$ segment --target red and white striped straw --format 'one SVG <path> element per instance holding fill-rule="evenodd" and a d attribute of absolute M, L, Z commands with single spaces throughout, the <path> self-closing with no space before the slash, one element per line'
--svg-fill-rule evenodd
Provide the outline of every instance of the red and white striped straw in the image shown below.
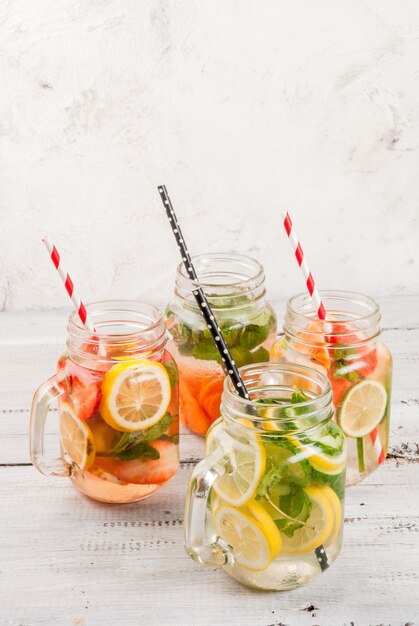
<path fill-rule="evenodd" d="M 282 211 L 281 214 L 283 218 L 283 222 L 284 228 L 292 247 L 298 264 L 303 274 L 307 289 L 311 297 L 316 308 L 318 318 L 321 320 L 326 320 L 326 311 L 322 301 L 314 279 L 306 261 L 305 256 L 291 219 L 289 212 Z M 385 456 L 384 449 L 380 440 L 377 428 L 374 428 L 370 434 L 371 442 L 379 464 L 383 463 Z"/>
<path fill-rule="evenodd" d="M 95 328 L 90 318 L 83 302 L 79 296 L 70 276 L 62 264 L 60 255 L 55 245 L 51 243 L 49 239 L 46 237 L 42 240 L 49 254 L 53 264 L 57 271 L 64 285 L 66 290 L 74 305 L 80 319 L 86 330 L 92 333 L 96 333 Z M 106 351 L 103 345 L 99 344 L 98 349 L 99 355 L 106 356 Z"/>

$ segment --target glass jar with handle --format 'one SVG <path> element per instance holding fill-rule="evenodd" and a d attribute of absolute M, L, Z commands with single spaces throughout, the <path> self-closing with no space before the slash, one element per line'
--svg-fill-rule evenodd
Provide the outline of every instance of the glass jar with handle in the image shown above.
<path fill-rule="evenodd" d="M 90 304 L 87 308 L 95 330 L 94 335 L 82 325 L 75 311 L 70 317 L 68 325 L 67 352 L 59 359 L 57 373 L 39 387 L 34 397 L 31 410 L 30 451 L 34 466 L 45 475 L 68 476 L 80 491 L 97 500 L 115 503 L 132 502 L 151 495 L 175 475 L 179 462 L 178 447 L 179 428 L 178 421 L 178 376 L 176 364 L 166 348 L 166 330 L 162 313 L 153 306 L 133 301 L 107 301 Z M 49 458 L 45 451 L 45 424 L 54 403 L 58 405 L 58 422 L 61 457 Z"/>
<path fill-rule="evenodd" d="M 189 483 L 185 516 L 185 544 L 188 554 L 200 565 L 223 566 L 228 574 L 243 584 L 259 589 L 274 590 L 290 589 L 307 583 L 334 562 L 340 552 L 342 539 L 346 460 L 345 439 L 340 429 L 333 421 L 332 392 L 327 377 L 313 369 L 298 365 L 265 363 L 241 367 L 240 372 L 250 396 L 249 400 L 239 397 L 229 379 L 225 380 L 221 408 L 221 417 L 211 426 L 206 439 L 206 458 L 196 466 Z"/>

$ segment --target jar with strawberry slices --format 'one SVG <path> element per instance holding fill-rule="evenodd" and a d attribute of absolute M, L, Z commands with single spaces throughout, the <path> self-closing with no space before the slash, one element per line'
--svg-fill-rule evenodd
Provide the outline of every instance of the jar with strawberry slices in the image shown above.
<path fill-rule="evenodd" d="M 166 348 L 166 330 L 162 313 L 155 307 L 136 301 L 108 301 L 90 304 L 87 308 L 95 330 L 94 335 L 82 325 L 76 312 L 70 316 L 68 326 L 67 351 L 59 360 L 56 374 L 40 386 L 34 397 L 31 413 L 31 454 L 33 463 L 44 475 L 69 476 L 76 487 L 85 494 L 97 500 L 114 503 L 133 502 L 149 496 L 170 480 L 175 474 L 179 463 L 178 376 L 177 366 Z M 58 425 L 61 455 L 58 459 L 49 458 L 44 450 L 45 428 L 48 414 L 53 415 L 54 403 L 58 409 Z"/>
<path fill-rule="evenodd" d="M 255 258 L 235 253 L 206 253 L 193 256 L 192 261 L 199 279 L 199 285 L 204 291 L 237 367 L 250 364 L 269 361 L 269 351 L 275 340 L 277 323 L 275 313 L 265 296 L 265 277 L 263 267 Z M 175 294 L 166 311 L 166 324 L 171 336 L 169 347 L 179 368 L 180 386 L 180 415 L 182 422 L 192 431 L 204 437 L 210 425 L 220 416 L 220 405 L 225 373 L 220 355 L 195 299 L 193 292 L 198 284 L 189 278 L 183 263 L 177 267 Z"/>
<path fill-rule="evenodd" d="M 356 484 L 376 469 L 384 460 L 388 451 L 391 386 L 392 382 L 392 359 L 390 351 L 381 340 L 381 317 L 379 305 L 371 298 L 357 293 L 336 290 L 321 292 L 321 298 L 326 310 L 326 320 L 317 319 L 315 307 L 310 297 L 305 294 L 297 295 L 288 300 L 284 323 L 284 333 L 271 350 L 272 359 L 304 364 L 327 373 L 332 387 L 337 421 L 347 438 L 347 484 Z"/>

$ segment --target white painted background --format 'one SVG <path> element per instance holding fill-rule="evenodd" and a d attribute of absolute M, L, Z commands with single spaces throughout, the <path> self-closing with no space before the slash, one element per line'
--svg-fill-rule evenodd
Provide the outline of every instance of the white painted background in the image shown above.
<path fill-rule="evenodd" d="M 177 253 L 155 187 L 163 181 L 169 188 L 191 250 L 237 250 L 259 256 L 266 268 L 271 298 L 285 297 L 303 287 L 280 226 L 279 211 L 283 206 L 292 210 L 320 286 L 358 289 L 375 295 L 419 293 L 419 3 L 414 0 L 317 0 L 251 0 L 243 1 L 217 0 L 1 0 L 0 5 L 0 309 L 67 307 L 67 300 L 39 241 L 44 232 L 54 238 L 86 299 L 122 296 L 138 297 L 163 303 L 172 291 Z"/>

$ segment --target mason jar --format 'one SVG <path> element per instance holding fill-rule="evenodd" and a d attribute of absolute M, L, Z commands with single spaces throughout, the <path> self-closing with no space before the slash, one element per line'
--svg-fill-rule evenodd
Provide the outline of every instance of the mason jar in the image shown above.
<path fill-rule="evenodd" d="M 271 353 L 273 359 L 284 359 L 289 362 L 306 363 L 327 373 L 332 387 L 337 422 L 346 435 L 348 447 L 348 484 L 355 484 L 375 470 L 384 460 L 388 451 L 391 388 L 392 380 L 392 358 L 389 350 L 381 341 L 381 316 L 378 304 L 371 298 L 361 294 L 342 291 L 325 291 L 320 294 L 327 313 L 327 320 L 318 320 L 311 298 L 304 294 L 294 296 L 287 303 L 283 336 L 273 348 Z"/>
<path fill-rule="evenodd" d="M 166 348 L 166 330 L 162 313 L 157 308 L 141 302 L 121 300 L 92 303 L 86 307 L 95 329 L 94 335 L 82 325 L 76 312 L 70 316 L 68 324 L 67 350 L 59 360 L 56 374 L 41 385 L 35 394 L 31 408 L 30 448 L 33 465 L 43 474 L 69 477 L 77 489 L 94 499 L 114 503 L 133 502 L 151 495 L 175 475 L 179 462 L 178 443 L 179 432 L 178 415 L 178 377 L 176 364 Z M 45 426 L 49 411 L 58 420 L 59 440 L 61 452 L 59 459 L 45 453 Z M 59 412 L 52 413 L 55 402 Z"/>
<path fill-rule="evenodd" d="M 240 372 L 250 396 L 249 400 L 238 397 L 229 379 L 225 380 L 221 408 L 221 416 L 209 429 L 206 440 L 206 456 L 194 469 L 188 487 L 185 516 L 185 550 L 198 564 L 224 568 L 225 572 L 244 585 L 263 590 L 287 590 L 306 584 L 333 564 L 341 549 L 342 541 L 346 459 L 345 439 L 341 430 L 333 421 L 332 393 L 328 378 L 319 371 L 299 365 L 284 363 L 266 363 L 242 367 Z"/>
<path fill-rule="evenodd" d="M 191 257 L 199 279 L 199 285 L 205 293 L 237 366 L 269 361 L 269 351 L 275 340 L 276 332 L 276 315 L 265 297 L 265 277 L 263 267 L 256 259 L 236 253 L 207 253 Z M 177 268 L 175 295 L 166 310 L 166 324 L 171 336 L 169 348 L 175 359 L 179 369 L 180 383 L 180 418 L 191 430 L 200 435 L 205 435 L 211 423 L 219 417 L 221 397 L 225 373 L 221 365 L 221 360 L 210 332 L 195 301 L 193 293 L 198 284 L 189 278 L 182 263 Z"/>

